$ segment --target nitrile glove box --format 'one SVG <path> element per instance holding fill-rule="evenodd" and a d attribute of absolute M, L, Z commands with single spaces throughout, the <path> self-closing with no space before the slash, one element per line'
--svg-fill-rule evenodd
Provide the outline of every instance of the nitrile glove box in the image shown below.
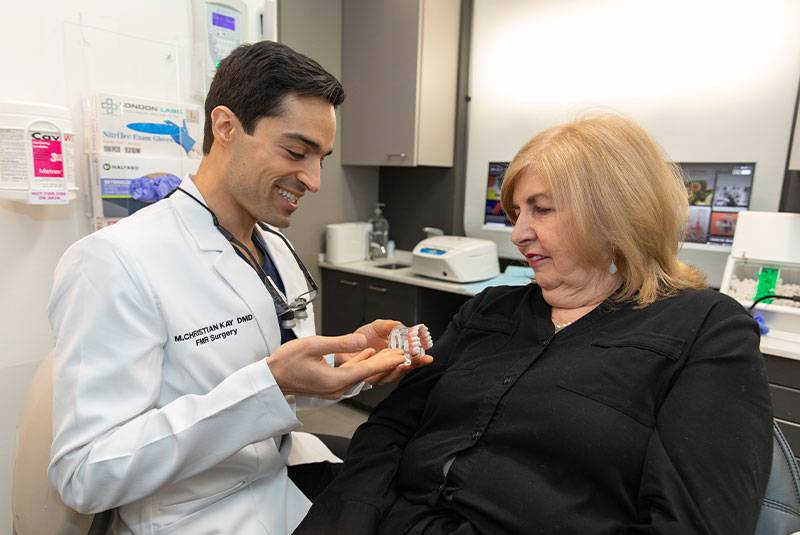
<path fill-rule="evenodd" d="M 199 165 L 199 160 L 168 158 L 132 158 L 123 156 L 91 155 L 89 159 L 90 183 L 94 216 L 100 218 L 118 218 L 127 216 L 144 207 L 158 200 L 171 190 L 189 173 L 195 174 Z M 140 187 L 132 191 L 132 184 Z"/>
<path fill-rule="evenodd" d="M 202 158 L 202 111 L 199 106 L 130 97 L 106 93 L 90 93 L 86 98 L 84 115 L 85 151 L 90 154 L 102 154 L 124 156 L 156 158 Z"/>

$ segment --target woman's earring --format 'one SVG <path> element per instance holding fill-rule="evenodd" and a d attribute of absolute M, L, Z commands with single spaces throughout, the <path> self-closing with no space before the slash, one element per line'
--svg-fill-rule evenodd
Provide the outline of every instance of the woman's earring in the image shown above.
<path fill-rule="evenodd" d="M 609 274 L 613 275 L 617 273 L 618 270 L 616 265 L 613 260 L 609 265 L 608 270 Z"/>

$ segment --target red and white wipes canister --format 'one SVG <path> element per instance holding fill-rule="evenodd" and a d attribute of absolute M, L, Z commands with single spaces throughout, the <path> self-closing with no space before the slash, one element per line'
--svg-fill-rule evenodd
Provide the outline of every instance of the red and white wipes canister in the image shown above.
<path fill-rule="evenodd" d="M 75 197 L 76 188 L 73 144 L 74 136 L 69 110 L 64 107 L 41 103 L 9 101 L 0 101 L 0 198 L 35 204 L 65 204 Z"/>

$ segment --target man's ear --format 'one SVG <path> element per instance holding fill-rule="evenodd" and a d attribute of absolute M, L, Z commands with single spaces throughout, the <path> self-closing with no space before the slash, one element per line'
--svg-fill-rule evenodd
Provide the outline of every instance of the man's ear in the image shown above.
<path fill-rule="evenodd" d="M 236 115 L 227 107 L 221 105 L 214 108 L 211 113 L 211 128 L 214 139 L 214 143 L 227 147 L 232 142 L 234 130 L 242 127 Z"/>

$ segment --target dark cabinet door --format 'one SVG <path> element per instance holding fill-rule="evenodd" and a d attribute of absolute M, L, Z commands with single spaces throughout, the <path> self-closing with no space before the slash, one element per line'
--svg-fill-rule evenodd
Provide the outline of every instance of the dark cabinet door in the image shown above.
<path fill-rule="evenodd" d="M 329 336 L 339 335 L 351 333 L 365 323 L 364 316 L 365 305 L 364 300 L 364 292 L 365 288 L 364 277 L 343 272 L 324 269 L 322 273 L 323 285 L 322 284 L 323 299 L 322 334 Z"/>
<path fill-rule="evenodd" d="M 397 320 L 408 326 L 414 325 L 417 321 L 417 287 L 380 279 L 366 277 L 363 279 L 365 300 L 364 305 L 364 317 L 367 322 L 377 319 L 390 319 Z"/>

